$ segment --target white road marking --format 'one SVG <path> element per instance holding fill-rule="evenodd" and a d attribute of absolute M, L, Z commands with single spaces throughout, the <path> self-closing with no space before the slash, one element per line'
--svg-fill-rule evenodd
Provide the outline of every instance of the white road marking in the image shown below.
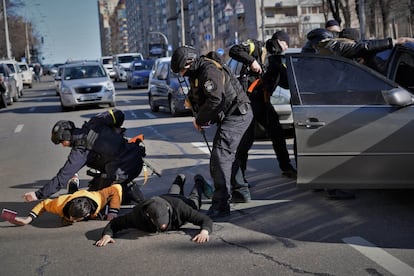
<path fill-rule="evenodd" d="M 19 126 L 18 124 L 14 131 L 14 133 L 18 133 L 21 132 L 24 126 L 25 125 L 21 124 Z"/>
<path fill-rule="evenodd" d="M 387 270 L 394 275 L 399 276 L 410 276 L 414 275 L 414 268 L 401 261 L 385 251 L 383 249 L 376 247 L 376 245 L 369 242 L 360 237 L 356 236 L 354 237 L 348 237 L 341 239 L 345 242 L 365 256 L 372 260 Z"/>
<path fill-rule="evenodd" d="M 156 116 L 151 113 L 147 112 L 143 114 L 149 118 L 153 119 L 158 118 Z"/>
<path fill-rule="evenodd" d="M 34 107 L 33 107 L 29 109 L 30 112 L 34 112 L 36 108 Z"/>
<path fill-rule="evenodd" d="M 198 142 L 192 142 L 191 144 L 196 148 L 203 152 L 203 153 L 210 154 L 210 152 L 208 148 L 206 143 Z M 212 146 L 211 144 L 210 147 Z"/>

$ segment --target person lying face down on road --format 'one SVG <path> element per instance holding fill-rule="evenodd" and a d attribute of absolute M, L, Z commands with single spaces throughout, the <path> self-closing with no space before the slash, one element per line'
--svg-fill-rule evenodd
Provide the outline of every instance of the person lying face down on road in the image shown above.
<path fill-rule="evenodd" d="M 106 220 L 111 220 L 116 217 L 119 211 L 122 197 L 122 187 L 118 183 L 101 190 L 92 192 L 84 190 L 80 190 L 72 194 L 65 194 L 53 199 L 46 199 L 40 202 L 32 209 L 27 217 L 16 217 L 13 223 L 17 225 L 23 226 L 28 224 L 45 212 L 48 212 L 59 215 L 62 219 L 62 224 L 66 226 L 85 219 L 93 219 L 99 216 L 101 210 L 109 203 L 109 211 L 106 216 Z"/>
<path fill-rule="evenodd" d="M 201 195 L 204 194 L 207 198 L 211 198 L 213 192 L 211 187 L 200 174 L 194 177 L 195 184 L 189 196 L 185 197 L 183 194 L 183 186 L 185 182 L 185 176 L 181 174 L 176 177 L 169 190 L 168 194 L 152 197 L 136 205 L 131 212 L 111 220 L 104 229 L 101 238 L 94 244 L 99 247 L 105 246 L 109 243 L 114 243 L 113 235 L 120 231 L 129 228 L 135 228 L 149 233 L 164 232 L 172 230 L 179 230 L 181 226 L 188 222 L 200 226 L 201 230 L 197 235 L 192 238 L 192 241 L 199 243 L 204 243 L 209 241 L 209 235 L 212 231 L 212 220 L 206 215 L 199 212 L 201 205 Z"/>

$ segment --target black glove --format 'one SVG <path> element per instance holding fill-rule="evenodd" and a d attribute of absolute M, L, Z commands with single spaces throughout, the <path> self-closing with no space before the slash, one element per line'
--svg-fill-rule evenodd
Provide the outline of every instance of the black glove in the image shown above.
<path fill-rule="evenodd" d="M 145 157 L 146 155 L 146 150 L 145 145 L 142 140 L 138 139 L 135 142 L 139 148 L 139 151 L 142 157 Z"/>

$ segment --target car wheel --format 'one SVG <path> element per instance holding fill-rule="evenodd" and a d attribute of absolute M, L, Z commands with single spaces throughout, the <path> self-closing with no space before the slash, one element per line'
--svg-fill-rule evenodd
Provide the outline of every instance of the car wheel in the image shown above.
<path fill-rule="evenodd" d="M 9 102 L 6 104 L 11 105 L 12 105 L 14 101 L 13 98 L 14 97 L 9 97 Z"/>
<path fill-rule="evenodd" d="M 17 95 L 16 93 L 14 97 L 12 97 L 12 101 L 15 102 L 17 102 L 19 97 L 18 93 Z"/>
<path fill-rule="evenodd" d="M 149 104 L 152 112 L 159 112 L 159 107 L 155 105 L 154 100 L 153 102 L 153 98 L 150 94 L 149 96 Z"/>
<path fill-rule="evenodd" d="M 1 95 L 0 104 L 0 108 L 6 108 L 7 106 L 7 101 L 5 93 L 0 93 Z"/>
<path fill-rule="evenodd" d="M 72 108 L 70 107 L 64 106 L 61 101 L 61 107 L 62 111 L 67 112 L 72 110 Z"/>
<path fill-rule="evenodd" d="M 175 102 L 172 97 L 169 97 L 169 106 L 170 112 L 172 116 L 177 116 L 178 114 L 177 110 L 177 106 L 176 106 Z"/>

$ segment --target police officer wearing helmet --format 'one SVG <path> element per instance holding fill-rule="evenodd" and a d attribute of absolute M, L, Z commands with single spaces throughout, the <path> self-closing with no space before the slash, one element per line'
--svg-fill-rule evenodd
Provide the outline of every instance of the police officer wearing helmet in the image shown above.
<path fill-rule="evenodd" d="M 248 93 L 251 103 L 254 116 L 254 120 L 247 131 L 241 142 L 236 159 L 240 164 L 240 168 L 242 171 L 243 179 L 237 178 L 233 180 L 238 185 L 246 185 L 245 172 L 247 166 L 248 152 L 254 141 L 254 135 L 255 121 L 260 123 L 265 129 L 267 134 L 272 141 L 273 148 L 277 157 L 278 163 L 283 175 L 289 177 L 296 177 L 296 170 L 291 164 L 283 130 L 279 121 L 279 117 L 270 102 L 270 97 L 274 89 L 279 85 L 284 88 L 288 88 L 286 69 L 282 63 L 280 54 L 288 48 L 289 42 L 289 37 L 287 33 L 283 31 L 276 31 L 273 36 L 264 43 L 258 40 L 250 39 L 232 47 L 229 52 L 230 57 L 238 61 L 244 63 L 240 75 L 240 81 L 245 87 L 245 92 L 250 87 Z M 261 77 L 260 85 L 253 87 L 249 86 Z"/>
<path fill-rule="evenodd" d="M 51 133 L 51 139 L 54 144 L 61 144 L 66 147 L 71 147 L 71 151 L 64 165 L 52 179 L 37 191 L 26 193 L 24 197 L 26 201 L 31 201 L 47 198 L 66 186 L 69 181 L 79 170 L 85 166 L 98 170 L 100 173 L 96 175 L 90 183 L 89 190 L 94 191 L 107 187 L 114 183 L 121 184 L 123 189 L 123 203 L 137 203 L 143 199 L 142 193 L 133 181 L 140 173 L 143 165 L 142 157 L 145 156 L 145 152 L 140 144 L 130 143 L 124 138 L 121 126 L 124 120 L 124 115 L 122 111 L 117 109 L 112 109 L 101 113 L 92 118 L 80 128 L 76 128 L 74 122 L 67 120 L 62 120 L 57 122 L 53 127 Z"/>
<path fill-rule="evenodd" d="M 197 57 L 196 49 L 188 46 L 181 46 L 174 51 L 171 61 L 171 68 L 173 72 L 178 73 L 182 76 L 188 76 L 191 88 L 189 94 L 189 98 L 193 109 L 196 113 L 193 123 L 195 128 L 200 131 L 205 126 L 212 124 L 217 124 L 217 129 L 213 142 L 213 146 L 210 161 L 210 173 L 213 180 L 215 189 L 212 200 L 212 205 L 206 214 L 213 218 L 222 217 L 230 215 L 231 183 L 232 165 L 235 159 L 236 151 L 241 139 L 251 122 L 253 116 L 251 111 L 250 102 L 239 82 L 226 66 L 213 59 L 206 56 Z"/>

